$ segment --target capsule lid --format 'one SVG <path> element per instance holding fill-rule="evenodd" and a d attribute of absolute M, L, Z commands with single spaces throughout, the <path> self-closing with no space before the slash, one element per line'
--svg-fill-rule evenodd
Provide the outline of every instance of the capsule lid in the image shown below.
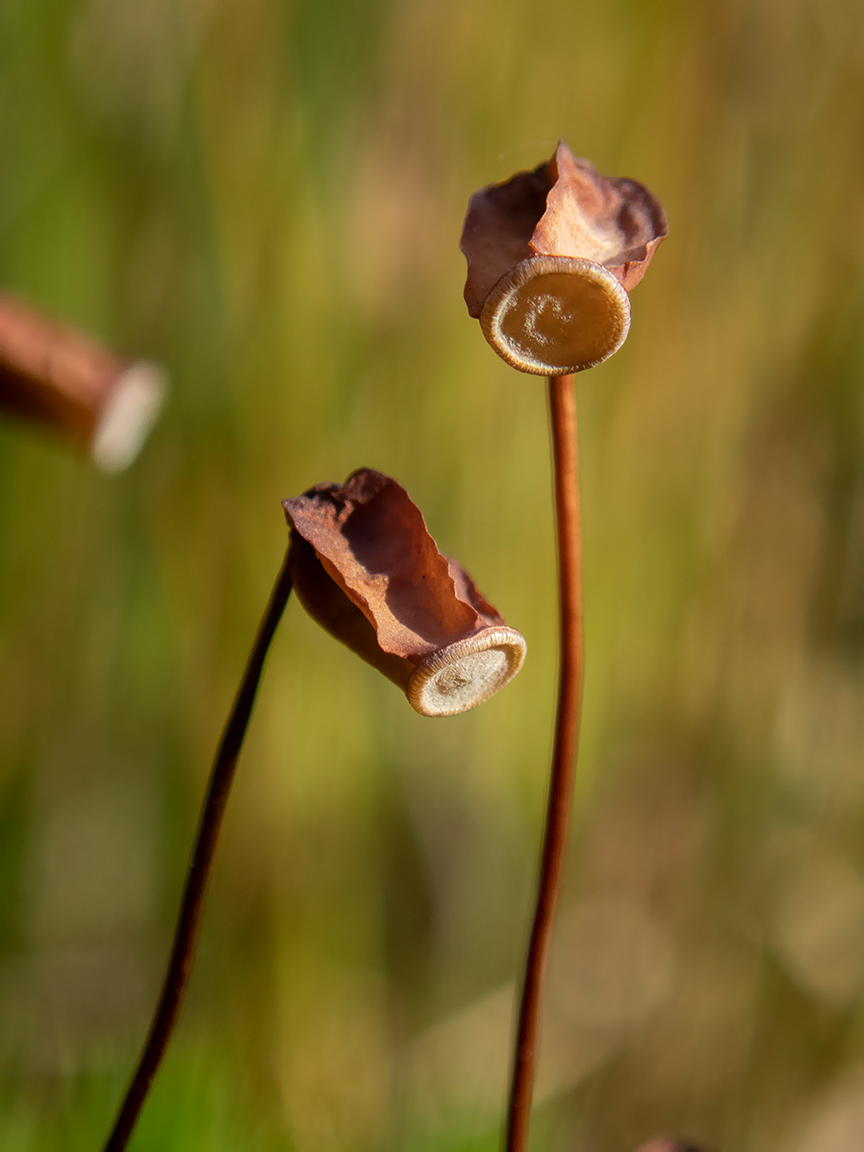
<path fill-rule="evenodd" d="M 630 301 L 627 293 L 615 276 L 602 266 L 587 259 L 557 256 L 536 256 L 523 261 L 494 287 L 481 312 L 480 321 L 484 334 L 495 350 L 511 365 L 524 372 L 541 375 L 566 375 L 594 366 L 611 356 L 624 342 L 630 327 Z"/>
<path fill-rule="evenodd" d="M 447 716 L 466 711 L 484 702 L 516 676 L 524 661 L 527 647 L 524 637 L 516 630 L 509 627 L 490 627 L 450 645 L 426 658 L 415 670 L 408 683 L 407 698 L 414 709 L 425 716 Z"/>

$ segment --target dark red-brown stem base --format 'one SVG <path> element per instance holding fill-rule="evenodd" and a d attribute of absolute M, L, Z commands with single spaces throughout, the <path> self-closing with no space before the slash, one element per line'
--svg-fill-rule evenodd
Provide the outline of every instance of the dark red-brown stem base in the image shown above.
<path fill-rule="evenodd" d="M 578 475 L 578 449 L 574 381 L 572 375 L 549 379 L 549 401 L 553 455 L 560 605 L 560 666 L 557 714 L 545 833 L 533 924 L 525 969 L 514 1054 L 507 1123 L 506 1152 L 526 1152 L 537 1055 L 539 1021 L 547 954 L 555 915 L 570 815 L 583 685 L 583 637 L 581 535 Z"/>
<path fill-rule="evenodd" d="M 215 757 L 193 849 L 162 989 L 138 1064 L 104 1148 L 104 1152 L 122 1152 L 126 1149 L 133 1129 L 173 1032 L 190 975 L 197 943 L 205 893 L 218 836 L 268 648 L 292 589 L 286 554 L 263 617 Z"/>

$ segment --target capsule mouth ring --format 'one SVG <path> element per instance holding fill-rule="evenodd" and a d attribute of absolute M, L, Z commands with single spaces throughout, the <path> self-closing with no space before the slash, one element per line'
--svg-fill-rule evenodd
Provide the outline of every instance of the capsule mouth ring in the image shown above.
<path fill-rule="evenodd" d="M 487 628 L 431 654 L 412 673 L 407 686 L 407 699 L 416 711 L 427 716 L 449 716 L 468 710 L 486 701 L 516 675 L 524 662 L 527 647 L 524 637 L 516 630 L 503 625 Z"/>
<path fill-rule="evenodd" d="M 116 473 L 125 470 L 135 459 L 163 407 L 168 385 L 167 372 L 158 364 L 148 361 L 139 361 L 131 364 L 115 382 L 101 413 L 92 437 L 90 449 L 93 460 L 102 471 Z"/>
<path fill-rule="evenodd" d="M 524 260 L 494 286 L 480 314 L 480 323 L 487 340 L 504 360 L 521 371 L 539 375 L 566 375 L 597 365 L 617 351 L 625 340 L 630 327 L 630 302 L 627 292 L 613 274 L 597 263 L 582 258 L 558 256 L 536 256 Z"/>

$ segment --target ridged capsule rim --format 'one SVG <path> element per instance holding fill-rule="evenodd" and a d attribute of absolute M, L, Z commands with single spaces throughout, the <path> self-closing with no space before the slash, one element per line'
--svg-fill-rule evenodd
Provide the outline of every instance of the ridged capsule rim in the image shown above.
<path fill-rule="evenodd" d="M 507 626 L 489 626 L 426 657 L 416 668 L 408 681 L 407 696 L 410 704 L 422 715 L 433 716 L 453 715 L 473 708 L 487 700 L 516 676 L 524 661 L 527 645 L 521 633 Z M 441 685 L 442 672 L 458 672 L 459 664 L 471 671 L 470 658 L 493 650 L 500 650 L 505 658 L 505 665 L 480 679 L 476 692 L 468 697 L 463 687 L 473 681 L 464 679 L 453 692 L 440 692 L 441 702 L 436 702 L 436 684 Z M 474 662 L 475 672 L 479 662 Z"/>

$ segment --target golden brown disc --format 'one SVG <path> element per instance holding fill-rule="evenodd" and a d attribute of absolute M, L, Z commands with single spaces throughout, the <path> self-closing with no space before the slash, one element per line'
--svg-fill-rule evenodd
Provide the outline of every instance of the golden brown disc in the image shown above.
<path fill-rule="evenodd" d="M 503 359 L 522 372 L 551 376 L 567 375 L 599 364 L 617 351 L 626 338 L 630 323 L 630 304 L 628 294 L 613 274 L 600 265 L 582 258 L 555 256 L 535 256 L 522 261 L 493 288 L 483 307 L 480 322 L 486 338 Z"/>

